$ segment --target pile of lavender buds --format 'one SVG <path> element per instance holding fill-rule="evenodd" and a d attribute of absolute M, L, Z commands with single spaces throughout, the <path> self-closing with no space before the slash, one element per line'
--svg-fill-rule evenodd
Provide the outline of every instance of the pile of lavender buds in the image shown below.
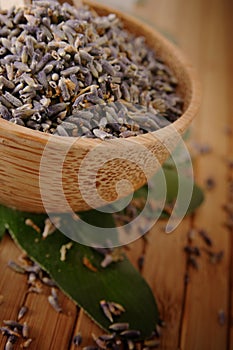
<path fill-rule="evenodd" d="M 92 9 L 83 5 L 77 8 L 66 3 L 62 5 L 53 0 L 34 0 L 31 6 L 23 8 L 14 8 L 0 12 L 0 116 L 7 121 L 39 131 L 62 136 L 80 136 L 103 139 L 134 136 L 159 129 L 176 120 L 182 114 L 183 102 L 176 92 L 177 81 L 167 66 L 156 56 L 155 52 L 148 48 L 143 37 L 135 37 L 124 29 L 124 25 L 115 14 L 100 16 Z"/>

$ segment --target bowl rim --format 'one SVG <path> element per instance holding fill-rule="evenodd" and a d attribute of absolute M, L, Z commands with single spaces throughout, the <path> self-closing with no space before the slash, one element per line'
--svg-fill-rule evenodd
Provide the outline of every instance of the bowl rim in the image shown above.
<path fill-rule="evenodd" d="M 186 73 L 189 80 L 190 94 L 190 100 L 183 114 L 174 122 L 163 128 L 164 134 L 168 135 L 172 131 L 176 130 L 178 133 L 182 134 L 199 110 L 201 99 L 201 90 L 199 80 L 196 71 L 189 61 L 176 45 L 172 43 L 155 29 L 140 20 L 129 14 L 126 14 L 118 10 L 91 0 L 83 0 L 83 3 L 88 5 L 98 12 L 104 11 L 105 12 L 114 13 L 122 19 L 125 23 L 129 22 L 135 27 L 143 27 L 143 31 L 153 33 L 153 37 L 162 44 L 165 51 L 170 52 Z M 51 140 L 55 143 L 66 143 L 72 141 L 74 147 L 88 149 L 92 149 L 103 142 L 107 145 L 108 141 L 104 141 L 97 138 L 71 137 L 63 137 L 56 135 L 50 134 L 20 126 L 0 118 L 0 132 L 1 129 L 25 140 L 33 140 L 39 142 L 44 145 Z M 146 133 L 141 135 L 128 137 L 129 138 L 123 140 L 131 141 L 147 145 L 151 144 L 152 139 L 156 138 L 156 134 L 160 129 L 156 131 Z M 120 138 L 111 139 L 111 142 L 119 142 Z"/>

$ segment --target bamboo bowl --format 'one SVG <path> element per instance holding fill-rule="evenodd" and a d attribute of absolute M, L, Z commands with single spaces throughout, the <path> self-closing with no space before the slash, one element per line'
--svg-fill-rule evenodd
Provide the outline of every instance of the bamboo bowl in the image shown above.
<path fill-rule="evenodd" d="M 91 178 L 90 171 L 100 164 L 107 154 L 114 155 L 122 155 L 106 162 L 95 175 L 95 182 L 98 192 L 103 199 L 110 202 L 117 198 L 116 185 L 121 179 L 126 179 L 133 185 L 124 187 L 118 197 L 123 197 L 145 184 L 146 178 L 144 171 L 134 162 L 129 161 L 133 155 L 133 159 L 139 158 L 141 163 L 147 164 L 147 177 L 153 175 L 159 166 L 149 160 L 152 154 L 156 157 L 158 164 L 162 164 L 170 154 L 167 147 L 174 148 L 177 142 L 177 134 L 181 135 L 187 128 L 197 112 L 199 107 L 200 98 L 199 85 L 192 68 L 177 48 L 152 28 L 132 17 L 98 4 L 87 1 L 99 14 L 103 15 L 110 12 L 115 13 L 122 19 L 127 29 L 136 35 L 144 36 L 149 46 L 156 50 L 157 54 L 170 68 L 178 80 L 179 84 L 179 92 L 184 100 L 184 113 L 176 122 L 158 131 L 130 138 L 123 142 L 119 139 L 115 139 L 110 142 L 96 139 L 70 138 L 50 135 L 12 124 L 0 118 L 0 203 L 20 210 L 37 213 L 50 212 L 67 212 L 67 205 L 64 205 L 64 197 L 67 204 L 75 211 L 88 210 L 91 206 L 98 207 L 101 203 L 94 198 L 91 205 L 84 200 L 83 193 L 88 194 Z M 85 191 L 81 191 L 77 178 L 82 161 L 89 153 L 98 148 L 98 152 L 88 164 L 86 173 L 82 172 L 82 179 L 85 186 Z M 41 162 L 43 153 L 49 141 L 49 160 L 44 166 L 43 174 L 41 176 Z M 61 165 L 61 156 L 68 147 L 72 139 L 73 144 Z M 53 170 L 62 165 L 62 172 L 59 174 Z M 41 185 L 43 189 L 41 194 Z"/>

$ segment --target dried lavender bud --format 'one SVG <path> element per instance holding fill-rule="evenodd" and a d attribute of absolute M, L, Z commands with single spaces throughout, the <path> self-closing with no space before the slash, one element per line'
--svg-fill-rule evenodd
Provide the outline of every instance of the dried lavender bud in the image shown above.
<path fill-rule="evenodd" d="M 216 184 L 215 180 L 213 178 L 209 177 L 210 178 L 207 178 L 205 182 L 205 186 L 207 190 L 211 190 L 215 188 Z"/>
<path fill-rule="evenodd" d="M 2 92 L 0 96 L 0 117 L 13 123 L 33 129 L 63 136 L 80 136 L 98 138 L 102 140 L 118 137 L 126 138 L 157 130 L 180 117 L 182 113 L 183 101 L 176 93 L 177 81 L 169 69 L 146 44 L 144 38 L 135 37 L 126 30 L 118 17 L 114 14 L 100 16 L 89 8 L 81 6 L 77 9 L 67 4 L 61 4 L 55 0 L 41 1 L 34 0 L 27 8 L 22 9 L 17 7 L 6 12 L 0 11 L 0 67 L 1 71 L 0 86 Z M 75 123 L 79 128 L 68 128 L 61 123 L 83 109 L 95 111 L 86 124 L 77 116 Z M 29 108 L 20 110 L 25 104 Z M 103 118 L 108 122 L 103 124 Z"/>
<path fill-rule="evenodd" d="M 211 247 L 213 244 L 211 239 L 208 235 L 207 232 L 201 229 L 201 230 L 198 231 L 200 236 L 201 236 L 203 240 L 206 244 L 206 245 Z"/>

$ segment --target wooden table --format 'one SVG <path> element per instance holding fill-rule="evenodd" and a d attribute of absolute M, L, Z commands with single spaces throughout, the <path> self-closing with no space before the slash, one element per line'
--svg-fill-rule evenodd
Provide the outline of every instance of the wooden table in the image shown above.
<path fill-rule="evenodd" d="M 133 1 L 105 0 L 104 3 L 111 3 L 118 7 L 126 10 L 155 26 L 175 39 L 183 51 L 187 54 L 199 73 L 203 88 L 203 101 L 201 110 L 193 126 L 192 135 L 196 142 L 210 145 L 212 152 L 195 158 L 195 177 L 200 185 L 204 185 L 207 177 L 213 177 L 216 183 L 215 189 L 207 192 L 205 204 L 194 216 L 186 219 L 172 235 L 165 235 L 162 231 L 163 222 L 149 233 L 143 275 L 152 288 L 158 303 L 161 314 L 167 325 L 163 332 L 160 349 L 205 350 L 214 350 L 233 349 L 233 231 L 225 227 L 226 215 L 221 206 L 229 200 L 229 178 L 233 176 L 233 171 L 228 165 L 228 160 L 233 157 L 233 140 L 232 136 L 233 110 L 231 101 L 233 78 L 233 50 L 232 43 L 233 3 L 226 0 L 163 0 Z M 29 294 L 25 297 L 26 285 L 25 276 L 18 275 L 6 268 L 7 261 L 11 259 L 16 260 L 20 253 L 19 249 L 13 244 L 9 237 L 5 237 L 0 245 L 0 294 L 4 295 L 4 300 L 0 307 L 0 325 L 3 319 L 15 319 L 19 308 L 24 302 L 31 310 L 25 318 L 31 327 L 31 335 L 33 342 L 30 348 L 42 350 L 63 350 L 74 349 L 72 342 L 73 335 L 81 330 L 84 340 L 82 346 L 92 344 L 91 333 L 100 334 L 101 330 L 80 310 L 67 298 L 60 293 L 59 296 L 65 313 L 57 315 L 48 304 L 46 293 L 41 295 Z M 216 251 L 224 250 L 224 258 L 220 264 L 211 264 L 205 252 L 199 260 L 200 267 L 197 271 L 186 264 L 186 255 L 183 250 L 187 242 L 187 233 L 194 228 L 204 228 L 213 240 Z M 138 240 L 130 246 L 128 254 L 131 260 L 135 265 L 143 249 L 143 240 Z M 227 318 L 222 326 L 218 321 L 218 313 L 221 309 Z M 202 248 L 206 247 L 203 241 L 197 234 L 194 243 Z M 5 340 L 0 334 L 0 349 L 4 348 Z M 184 284 L 184 276 L 188 273 L 190 280 L 188 284 Z M 7 0 L 0 0 L 2 6 Z"/>

